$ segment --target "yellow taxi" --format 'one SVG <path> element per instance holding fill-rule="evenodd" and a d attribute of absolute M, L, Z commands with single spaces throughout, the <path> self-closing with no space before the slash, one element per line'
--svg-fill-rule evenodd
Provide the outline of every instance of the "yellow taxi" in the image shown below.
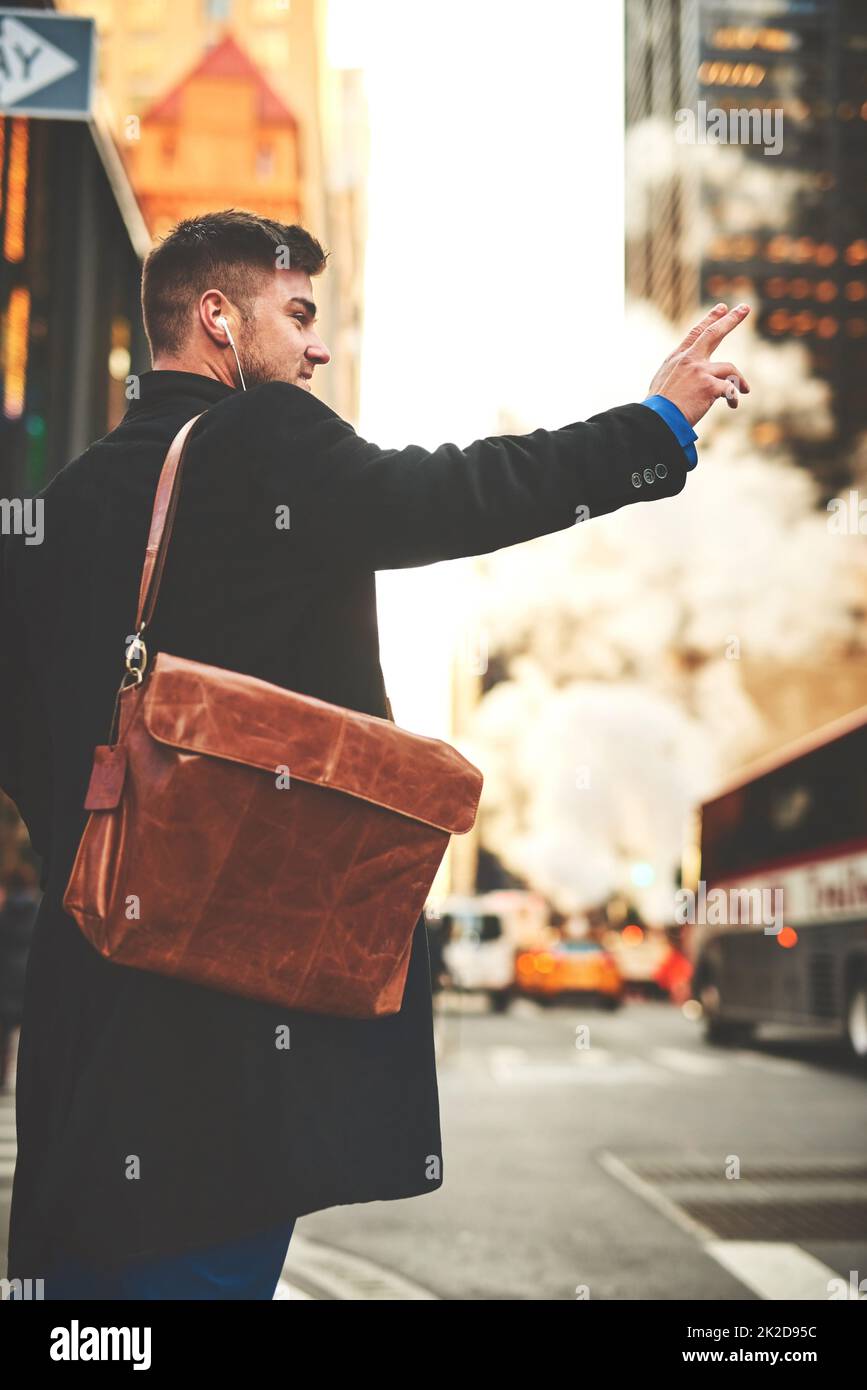
<path fill-rule="evenodd" d="M 613 957 L 598 941 L 562 939 L 539 949 L 521 951 L 517 956 L 515 985 L 518 992 L 544 1001 L 560 997 L 593 997 L 605 1008 L 614 1009 L 620 1006 L 623 996 L 623 978 Z"/>

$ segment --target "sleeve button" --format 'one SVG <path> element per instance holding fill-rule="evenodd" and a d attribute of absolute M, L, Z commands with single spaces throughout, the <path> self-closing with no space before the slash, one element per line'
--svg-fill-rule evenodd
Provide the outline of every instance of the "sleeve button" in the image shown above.
<path fill-rule="evenodd" d="M 668 471 L 667 466 L 661 462 L 655 466 L 655 471 L 657 478 L 664 479 L 667 475 Z"/>
<path fill-rule="evenodd" d="M 654 482 L 654 475 L 653 470 L 648 467 L 644 471 L 643 476 L 645 481 L 649 484 Z"/>
<path fill-rule="evenodd" d="M 640 488 L 642 484 L 642 480 L 640 472 L 633 472 L 631 476 L 632 485 L 637 488 Z"/>

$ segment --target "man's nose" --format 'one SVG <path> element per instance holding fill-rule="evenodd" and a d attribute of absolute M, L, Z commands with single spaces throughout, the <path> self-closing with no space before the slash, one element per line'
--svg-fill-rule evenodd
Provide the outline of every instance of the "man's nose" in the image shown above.
<path fill-rule="evenodd" d="M 323 341 L 319 337 L 314 337 L 314 339 L 307 347 L 306 354 L 309 359 L 321 365 L 325 365 L 330 361 L 331 355 L 329 350 Z"/>

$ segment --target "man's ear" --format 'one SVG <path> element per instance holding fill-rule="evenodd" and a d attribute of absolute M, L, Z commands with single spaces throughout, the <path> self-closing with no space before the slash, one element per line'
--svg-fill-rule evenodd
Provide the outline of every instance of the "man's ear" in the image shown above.
<path fill-rule="evenodd" d="M 219 290 L 209 289 L 203 293 L 200 298 L 198 307 L 200 324 L 209 337 L 221 346 L 226 346 L 227 340 L 226 330 L 220 322 L 221 318 L 228 319 L 229 307 L 224 295 Z"/>

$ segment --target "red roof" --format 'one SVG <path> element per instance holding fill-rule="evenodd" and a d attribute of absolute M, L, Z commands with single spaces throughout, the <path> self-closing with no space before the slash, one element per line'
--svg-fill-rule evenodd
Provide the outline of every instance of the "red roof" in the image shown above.
<path fill-rule="evenodd" d="M 143 119 L 158 122 L 180 121 L 182 113 L 182 98 L 185 87 L 196 78 L 201 76 L 235 78 L 248 77 L 257 89 L 259 121 L 269 124 L 296 124 L 295 116 L 268 84 L 261 71 L 231 35 L 227 34 L 221 41 L 205 53 L 189 73 L 164 96 L 156 101 L 144 114 Z"/>

